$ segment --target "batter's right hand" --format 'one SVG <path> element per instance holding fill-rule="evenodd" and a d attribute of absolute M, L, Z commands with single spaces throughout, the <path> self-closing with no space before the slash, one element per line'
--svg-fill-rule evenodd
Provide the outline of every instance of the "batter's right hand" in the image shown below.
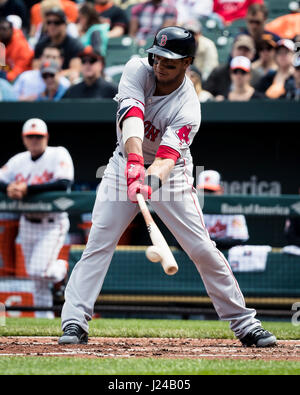
<path fill-rule="evenodd" d="M 152 189 L 149 185 L 142 184 L 140 181 L 133 181 L 128 187 L 128 191 L 127 191 L 129 199 L 134 203 L 137 203 L 137 196 L 136 198 L 137 193 L 138 193 L 142 194 L 145 200 L 151 199 Z"/>

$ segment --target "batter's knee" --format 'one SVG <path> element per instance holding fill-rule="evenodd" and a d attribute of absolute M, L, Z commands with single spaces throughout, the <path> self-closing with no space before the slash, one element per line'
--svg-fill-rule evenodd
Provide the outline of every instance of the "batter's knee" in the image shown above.
<path fill-rule="evenodd" d="M 216 255 L 218 251 L 215 242 L 214 242 L 208 239 L 209 240 L 201 241 L 194 246 L 189 255 L 192 261 L 196 263 L 198 263 L 210 261 L 216 259 Z"/>

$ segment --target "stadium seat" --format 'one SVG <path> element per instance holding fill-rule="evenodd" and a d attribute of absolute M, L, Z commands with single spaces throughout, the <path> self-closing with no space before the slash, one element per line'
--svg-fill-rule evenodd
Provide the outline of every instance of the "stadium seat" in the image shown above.
<path fill-rule="evenodd" d="M 221 36 L 223 37 L 219 37 L 216 43 L 217 51 L 218 49 L 219 63 L 222 64 L 227 63 L 231 52 L 234 39 L 235 38 L 231 37 Z"/>
<path fill-rule="evenodd" d="M 128 36 L 122 36 L 124 37 L 111 38 L 108 43 L 106 59 L 106 65 L 107 67 L 116 65 L 125 64 L 132 56 L 136 54 L 137 50 L 136 51 L 136 46 L 132 38 Z"/>
<path fill-rule="evenodd" d="M 139 56 L 144 57 L 146 57 L 148 55 L 146 51 L 146 50 L 152 46 L 153 42 L 153 37 L 150 37 L 146 42 L 146 44 L 142 46 L 137 46 L 137 52 L 136 52 Z"/>
<path fill-rule="evenodd" d="M 227 26 L 225 31 L 229 33 L 228 34 L 234 37 L 241 33 L 246 27 L 246 19 L 238 19 L 234 21 L 233 21 L 231 25 Z"/>
<path fill-rule="evenodd" d="M 270 21 L 274 19 L 283 15 L 289 14 L 291 12 L 289 6 L 291 2 L 292 1 L 286 0 L 265 0 L 265 3 L 269 11 L 269 15 L 268 20 Z"/>

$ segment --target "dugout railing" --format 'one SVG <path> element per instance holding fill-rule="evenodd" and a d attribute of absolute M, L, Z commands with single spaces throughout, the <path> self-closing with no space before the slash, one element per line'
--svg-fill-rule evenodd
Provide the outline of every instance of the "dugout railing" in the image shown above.
<path fill-rule="evenodd" d="M 83 251 L 90 227 L 91 213 L 95 198 L 95 192 L 73 192 L 69 194 L 49 193 L 35 196 L 29 200 L 13 201 L 0 194 L 0 303 L 5 304 L 8 315 L 17 316 L 44 316 L 51 312 L 60 313 L 63 302 L 63 290 L 70 274 Z M 244 216 L 248 227 L 249 239 L 240 243 L 244 248 L 236 255 L 230 256 L 230 249 L 223 250 L 224 255 L 228 258 L 234 274 L 246 299 L 247 305 L 257 308 L 263 315 L 290 316 L 292 305 L 300 300 L 300 256 L 297 248 L 285 248 L 289 244 L 286 237 L 285 228 L 288 219 L 300 217 L 300 195 L 266 196 L 205 196 L 203 210 L 204 214 L 232 216 Z M 179 272 L 174 276 L 166 276 L 159 264 L 149 262 L 145 256 L 145 250 L 150 241 L 142 218 L 139 214 L 123 235 L 116 250 L 101 293 L 96 303 L 95 312 L 116 316 L 120 315 L 159 314 L 166 317 L 177 315 L 184 317 L 197 314 L 214 315 L 215 313 L 196 268 L 158 217 L 153 213 L 154 217 L 171 247 L 179 266 Z M 58 284 L 50 284 L 53 294 L 53 303 L 47 306 L 35 303 L 34 280 L 26 275 L 26 271 L 20 271 L 20 246 L 17 238 L 19 217 L 25 213 L 50 213 L 68 211 L 71 224 L 69 235 L 64 247 L 64 259 L 68 260 L 69 270 L 65 281 Z"/>

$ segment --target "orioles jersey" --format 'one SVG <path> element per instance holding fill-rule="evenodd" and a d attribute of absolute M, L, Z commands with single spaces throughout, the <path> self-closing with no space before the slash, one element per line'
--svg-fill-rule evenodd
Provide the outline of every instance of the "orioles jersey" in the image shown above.
<path fill-rule="evenodd" d="M 126 65 L 119 86 L 119 91 L 115 98 L 118 103 L 117 124 L 117 135 L 120 152 L 125 156 L 124 147 L 120 125 L 127 113 L 134 107 L 138 107 L 144 115 L 144 130 L 143 153 L 144 159 L 146 164 L 151 164 L 155 158 L 156 153 L 160 145 L 162 145 L 172 148 L 180 154 L 177 164 L 185 160 L 191 160 L 191 157 L 189 148 L 195 136 L 199 129 L 201 121 L 201 112 L 200 103 L 191 80 L 186 76 L 180 87 L 170 94 L 165 96 L 154 96 L 156 85 L 155 75 L 153 69 L 148 62 L 148 58 L 133 58 Z"/>
<path fill-rule="evenodd" d="M 32 160 L 30 152 L 28 151 L 18 154 L 11 158 L 0 170 L 0 181 L 4 182 L 8 184 L 12 182 L 24 182 L 28 185 L 32 185 L 43 184 L 57 181 L 63 179 L 73 181 L 74 177 L 74 171 L 72 159 L 68 151 L 63 147 L 47 147 L 43 155 L 36 160 Z"/>

